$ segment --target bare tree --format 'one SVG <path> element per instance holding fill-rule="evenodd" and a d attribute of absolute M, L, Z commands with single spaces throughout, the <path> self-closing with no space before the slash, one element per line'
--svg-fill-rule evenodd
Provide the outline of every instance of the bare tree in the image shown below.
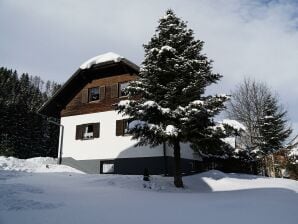
<path fill-rule="evenodd" d="M 264 83 L 249 79 L 245 79 L 231 94 L 232 96 L 228 106 L 228 116 L 233 119 L 237 120 L 245 125 L 247 129 L 246 136 L 243 136 L 243 142 L 248 148 L 252 149 L 259 148 L 263 143 L 263 139 L 261 128 L 264 122 L 264 118 L 268 117 L 267 111 L 268 109 L 268 99 L 272 99 L 277 109 L 275 113 L 282 118 L 280 122 L 284 123 L 283 128 L 282 128 L 287 134 L 280 138 L 279 142 L 284 141 L 289 135 L 291 133 L 291 129 L 285 125 L 287 123 L 286 114 L 286 110 L 284 110 L 282 106 L 278 104 L 278 98 L 276 94 L 273 94 L 269 87 Z M 277 136 L 270 136 L 275 138 Z"/>

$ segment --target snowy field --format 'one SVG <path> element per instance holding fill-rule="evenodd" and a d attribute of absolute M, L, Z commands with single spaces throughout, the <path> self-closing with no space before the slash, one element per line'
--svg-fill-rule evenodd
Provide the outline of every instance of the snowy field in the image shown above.
<path fill-rule="evenodd" d="M 48 158 L 36 158 L 28 160 L 0 157 L 0 224 L 42 224 L 46 223 L 81 224 L 95 223 L 100 224 L 120 223 L 124 224 L 185 223 L 231 224 L 235 223 L 248 224 L 256 223 L 269 224 L 298 224 L 298 182 L 293 180 L 265 178 L 251 175 L 227 174 L 215 170 L 192 176 L 184 177 L 185 189 L 176 189 L 172 183 L 172 178 L 153 176 L 150 183 L 144 183 L 141 176 L 101 175 L 87 175 L 66 166 L 55 165 L 55 160 Z"/>

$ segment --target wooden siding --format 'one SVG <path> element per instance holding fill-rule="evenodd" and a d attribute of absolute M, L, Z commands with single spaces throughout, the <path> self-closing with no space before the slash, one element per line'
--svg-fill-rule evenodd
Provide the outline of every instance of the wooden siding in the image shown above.
<path fill-rule="evenodd" d="M 118 83 L 134 80 L 138 77 L 136 75 L 126 74 L 120 74 L 122 75 L 117 75 L 101 78 L 99 78 L 92 80 L 79 91 L 70 101 L 60 113 L 61 117 L 77 115 L 92 113 L 108 111 L 116 109 L 114 105 L 124 98 L 115 97 L 115 87 L 118 93 Z M 87 102 L 88 94 L 88 89 L 93 87 L 101 87 L 101 93 L 100 100 L 91 102 Z"/>

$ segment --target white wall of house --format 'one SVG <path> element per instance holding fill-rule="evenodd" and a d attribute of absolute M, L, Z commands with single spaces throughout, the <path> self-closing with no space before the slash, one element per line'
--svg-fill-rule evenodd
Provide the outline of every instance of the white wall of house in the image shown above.
<path fill-rule="evenodd" d="M 108 111 L 106 112 L 102 112 L 80 115 L 70 116 L 61 118 L 61 123 L 64 127 L 64 133 L 62 155 L 64 157 L 71 157 L 77 160 L 100 159 L 128 158 L 143 157 L 156 157 L 163 156 L 163 145 L 153 148 L 148 147 L 150 146 L 134 147 L 137 141 L 131 140 L 131 136 L 116 136 L 116 121 L 124 118 L 115 111 Z M 100 121 L 100 137 L 88 140 L 76 140 L 76 125 L 91 123 L 96 123 Z M 182 144 L 181 157 L 183 158 L 200 160 L 200 158 L 194 155 L 188 144 Z M 166 150 L 168 156 L 173 156 L 173 150 L 167 145 Z"/>

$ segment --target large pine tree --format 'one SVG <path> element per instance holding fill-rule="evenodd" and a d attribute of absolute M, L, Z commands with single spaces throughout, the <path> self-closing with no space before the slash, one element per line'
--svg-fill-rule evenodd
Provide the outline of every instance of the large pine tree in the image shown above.
<path fill-rule="evenodd" d="M 173 147 L 174 155 L 174 183 L 176 187 L 183 187 L 180 166 L 180 142 L 198 143 L 198 139 L 210 139 L 212 135 L 217 136 L 220 129 L 215 128 L 215 124 L 212 118 L 222 109 L 227 98 L 225 95 L 215 96 L 204 96 L 205 88 L 209 85 L 218 81 L 222 77 L 212 72 L 211 61 L 202 53 L 203 41 L 194 39 L 193 31 L 187 28 L 186 23 L 176 16 L 172 10 L 168 10 L 163 18 L 159 19 L 159 24 L 155 33 L 147 45 L 144 45 L 145 53 L 145 58 L 142 64 L 138 80 L 130 83 L 126 90 L 130 99 L 119 102 L 118 108 L 120 112 L 138 121 L 131 127 L 130 131 L 134 139 L 138 139 L 138 145 L 149 145 L 153 147 L 161 144 L 166 143 Z"/>

